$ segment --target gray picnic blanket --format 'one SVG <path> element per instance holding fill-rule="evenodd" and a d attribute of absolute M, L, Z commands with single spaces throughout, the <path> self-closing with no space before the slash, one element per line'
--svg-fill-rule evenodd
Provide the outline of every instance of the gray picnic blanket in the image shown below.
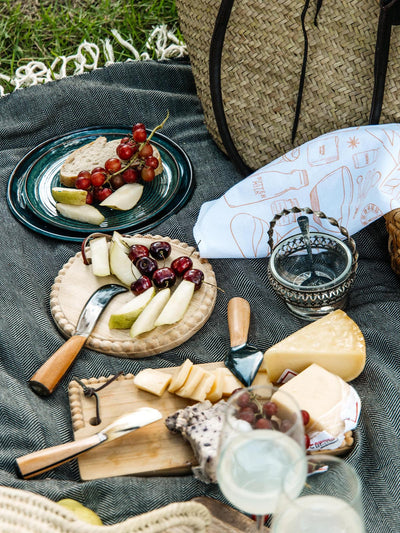
<path fill-rule="evenodd" d="M 0 177 L 1 181 L 0 310 L 0 485 L 28 490 L 53 499 L 74 498 L 96 511 L 107 525 L 176 501 L 184 501 L 204 495 L 223 500 L 217 485 L 203 483 L 190 475 L 167 477 L 118 477 L 81 482 L 76 461 L 61 466 L 38 479 L 22 480 L 16 476 L 15 457 L 73 439 L 67 388 L 72 376 L 97 377 L 122 372 L 135 373 L 149 366 L 155 368 L 181 364 L 188 357 L 196 363 L 220 361 L 224 358 L 229 341 L 226 319 L 227 301 L 235 295 L 249 299 L 252 310 L 249 340 L 263 350 L 306 324 L 291 315 L 269 286 L 265 259 L 211 259 L 219 287 L 215 309 L 205 326 L 189 340 L 172 351 L 143 359 L 122 359 L 84 349 L 51 398 L 40 398 L 30 390 L 26 382 L 63 341 L 50 313 L 49 294 L 58 270 L 80 249 L 80 244 L 43 236 L 16 220 L 7 205 L 7 185 L 12 171 L 23 156 L 42 142 L 84 127 L 131 125 L 140 120 L 149 125 L 160 124 L 168 108 L 170 117 L 162 132 L 186 150 L 194 167 L 196 186 L 192 198 L 181 210 L 155 228 L 155 232 L 195 245 L 192 231 L 202 203 L 218 198 L 242 178 L 211 139 L 206 129 L 189 64 L 182 62 L 150 62 L 116 64 L 91 73 L 17 91 L 0 99 Z M 345 457 L 362 476 L 364 503 L 368 533 L 398 533 L 400 529 L 400 376 L 399 351 L 400 281 L 390 268 L 384 219 L 379 219 L 355 236 L 360 254 L 359 270 L 346 310 L 363 331 L 367 347 L 366 369 L 353 383 L 362 400 L 362 412 L 353 450 Z"/>

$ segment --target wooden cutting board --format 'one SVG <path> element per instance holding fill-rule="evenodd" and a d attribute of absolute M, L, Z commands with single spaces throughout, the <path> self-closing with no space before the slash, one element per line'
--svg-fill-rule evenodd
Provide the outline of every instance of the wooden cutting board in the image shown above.
<path fill-rule="evenodd" d="M 68 391 L 73 431 L 75 440 L 95 434 L 112 422 L 119 416 L 144 406 L 152 407 L 161 411 L 162 419 L 116 440 L 104 444 L 85 453 L 78 457 L 78 464 L 82 480 L 87 480 L 124 475 L 165 475 L 189 473 L 192 466 L 197 464 L 191 447 L 180 435 L 170 432 L 165 425 L 164 419 L 179 409 L 196 402 L 165 392 L 161 398 L 138 389 L 133 383 L 134 377 L 132 373 L 118 378 L 98 392 L 101 424 L 95 426 L 96 402 L 94 397 L 85 396 L 81 385 L 76 381 L 70 382 Z M 88 387 L 97 388 L 104 384 L 109 377 L 99 377 L 81 381 Z M 350 450 L 352 446 L 344 446 L 340 449 L 322 452 L 340 456 Z M 223 362 L 218 362 L 199 365 L 208 370 L 223 366 Z M 177 367 L 157 369 L 163 372 L 173 373 Z"/>
<path fill-rule="evenodd" d="M 197 464 L 190 445 L 184 441 L 181 435 L 170 432 L 165 426 L 164 419 L 176 411 L 194 402 L 166 392 L 161 398 L 138 389 L 133 382 L 134 376 L 130 374 L 120 377 L 98 392 L 101 424 L 96 426 L 91 423 L 95 415 L 95 397 L 84 397 L 83 389 L 75 380 L 69 384 L 69 399 L 74 436 L 75 440 L 97 433 L 119 416 L 143 406 L 155 407 L 162 413 L 163 419 L 120 438 L 93 449 L 78 457 L 79 470 L 82 480 L 86 480 L 132 474 L 141 475 L 164 475 L 190 472 L 191 466 Z M 106 377 L 81 380 L 87 386 L 96 388 L 105 383 Z M 201 365 L 205 368 L 211 370 L 224 364 L 220 362 Z M 171 372 L 171 369 L 163 368 L 163 372 Z"/>
<path fill-rule="evenodd" d="M 204 259 L 189 245 L 167 237 L 137 234 L 133 236 L 127 236 L 130 242 L 148 245 L 155 241 L 162 240 L 171 243 L 171 255 L 165 262 L 165 266 L 169 266 L 174 259 L 183 255 L 190 256 L 193 262 L 193 267 L 202 270 L 204 274 L 204 282 L 199 290 L 195 292 L 184 318 L 175 324 L 159 327 L 134 339 L 130 337 L 129 330 L 109 329 L 108 324 L 110 315 L 133 297 L 131 292 L 120 294 L 113 298 L 102 314 L 86 343 L 87 347 L 99 352 L 120 357 L 140 358 L 154 355 L 168 351 L 182 344 L 202 328 L 212 313 L 216 302 L 217 286 L 214 272 L 210 263 Z M 50 308 L 54 321 L 64 336 L 69 337 L 74 333 L 81 312 L 89 297 L 101 286 L 111 283 L 120 283 L 115 276 L 99 277 L 93 276 L 91 266 L 83 263 L 81 251 L 68 261 L 59 272 L 52 287 L 50 297 Z"/>

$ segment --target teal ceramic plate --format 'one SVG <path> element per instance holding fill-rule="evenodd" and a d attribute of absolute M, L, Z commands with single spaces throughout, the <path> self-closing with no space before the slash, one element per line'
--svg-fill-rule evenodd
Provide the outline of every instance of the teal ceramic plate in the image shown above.
<path fill-rule="evenodd" d="M 100 226 L 83 223 L 65 218 L 57 213 L 51 191 L 52 187 L 60 185 L 59 172 L 63 163 L 70 153 L 100 136 L 104 136 L 111 140 L 125 136 L 129 131 L 130 127 L 119 127 L 107 128 L 103 127 L 80 130 L 58 138 L 50 140 L 40 145 L 27 154 L 15 168 L 9 179 L 7 198 L 9 207 L 18 220 L 31 229 L 44 235 L 64 240 L 81 241 L 84 236 L 96 231 L 112 232 L 122 230 L 126 233 L 142 233 L 153 228 L 178 211 L 189 200 L 194 188 L 193 168 L 187 155 L 178 145 L 160 133 L 155 133 L 151 142 L 159 149 L 165 170 L 154 181 L 145 184 L 142 197 L 134 209 L 124 212 L 98 207 L 106 217 L 105 222 Z"/>

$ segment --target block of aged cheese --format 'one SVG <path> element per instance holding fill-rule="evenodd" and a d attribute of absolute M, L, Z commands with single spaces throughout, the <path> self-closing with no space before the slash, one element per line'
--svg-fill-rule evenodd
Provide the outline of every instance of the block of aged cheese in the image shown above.
<path fill-rule="evenodd" d="M 164 393 L 168 386 L 172 378 L 172 375 L 155 369 L 148 368 L 141 371 L 135 376 L 133 381 L 136 386 L 140 389 L 153 394 L 160 396 Z"/>
<path fill-rule="evenodd" d="M 193 366 L 193 362 L 188 359 L 186 359 L 182 365 L 177 369 L 174 375 L 168 388 L 168 392 L 174 392 L 183 386 Z"/>
<path fill-rule="evenodd" d="M 345 433 L 356 426 L 361 406 L 359 397 L 354 388 L 338 376 L 328 371 L 316 364 L 312 364 L 305 370 L 280 387 L 278 391 L 273 395 L 272 400 L 284 411 L 279 411 L 279 415 L 283 418 L 288 407 L 285 395 L 281 391 L 286 392 L 297 401 L 299 408 L 308 411 L 310 420 L 306 428 L 307 432 L 310 436 L 314 434 L 321 435 L 318 440 L 322 441 L 325 437 L 327 441 L 338 439 L 337 448 L 341 445 L 345 437 Z"/>
<path fill-rule="evenodd" d="M 264 354 L 264 360 L 261 366 L 266 370 L 271 381 L 277 383 L 286 368 L 298 373 L 313 363 L 315 363 L 336 374 L 346 381 L 350 381 L 356 378 L 364 368 L 366 360 L 366 350 L 364 336 L 355 322 L 343 310 L 337 310 L 307 325 L 268 349 Z"/>
<path fill-rule="evenodd" d="M 205 371 L 199 383 L 189 398 L 198 402 L 203 402 L 206 398 L 216 380 L 216 377 L 214 373 Z"/>

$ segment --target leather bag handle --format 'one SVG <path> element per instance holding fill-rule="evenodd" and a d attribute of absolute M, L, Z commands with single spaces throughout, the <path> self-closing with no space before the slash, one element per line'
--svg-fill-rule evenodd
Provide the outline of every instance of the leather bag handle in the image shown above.
<path fill-rule="evenodd" d="M 225 148 L 228 156 L 240 172 L 244 175 L 250 174 L 253 170 L 245 164 L 238 151 L 232 139 L 226 119 L 222 97 L 221 80 L 221 61 L 225 35 L 232 9 L 234 0 L 221 0 L 220 6 L 216 20 L 210 45 L 209 60 L 209 80 L 211 97 L 213 109 L 220 137 Z"/>
<path fill-rule="evenodd" d="M 383 101 L 390 46 L 390 42 L 392 26 L 400 24 L 400 0 L 381 0 L 375 52 L 374 73 L 374 85 L 369 120 L 369 124 L 379 124 Z"/>

